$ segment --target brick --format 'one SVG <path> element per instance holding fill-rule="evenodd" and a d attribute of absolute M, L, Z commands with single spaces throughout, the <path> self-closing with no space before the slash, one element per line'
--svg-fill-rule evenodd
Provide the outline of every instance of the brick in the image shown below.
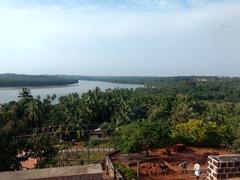
<path fill-rule="evenodd" d="M 227 175 L 225 174 L 221 174 L 221 179 L 227 178 Z"/>
<path fill-rule="evenodd" d="M 219 162 L 213 161 L 213 165 L 217 167 L 219 167 Z M 226 167 L 226 166 L 225 165 L 225 167 Z"/>
<path fill-rule="evenodd" d="M 229 175 L 228 173 L 228 178 L 231 178 L 235 177 L 235 174 L 231 173 Z"/>
<path fill-rule="evenodd" d="M 217 174 L 216 178 L 219 179 L 221 178 L 221 174 Z"/>
<path fill-rule="evenodd" d="M 232 167 L 231 172 L 237 172 L 237 168 L 233 168 Z"/>
<path fill-rule="evenodd" d="M 240 167 L 240 162 L 235 162 L 234 165 L 234 167 Z"/>
<path fill-rule="evenodd" d="M 217 171 L 215 172 L 219 173 L 223 173 L 224 171 L 224 169 L 217 169 Z"/>
<path fill-rule="evenodd" d="M 211 172 L 211 169 L 207 169 L 207 173 L 211 174 L 212 170 Z"/>
<path fill-rule="evenodd" d="M 230 168 L 226 168 L 224 169 L 225 173 L 227 173 L 231 172 L 231 169 Z"/>
<path fill-rule="evenodd" d="M 212 163 L 213 159 L 212 161 L 212 158 L 208 157 L 208 162 Z"/>
<path fill-rule="evenodd" d="M 221 163 L 221 167 L 227 167 L 227 163 Z"/>
<path fill-rule="evenodd" d="M 233 165 L 233 162 L 229 162 L 228 165 L 228 167 L 233 167 L 234 163 Z"/>

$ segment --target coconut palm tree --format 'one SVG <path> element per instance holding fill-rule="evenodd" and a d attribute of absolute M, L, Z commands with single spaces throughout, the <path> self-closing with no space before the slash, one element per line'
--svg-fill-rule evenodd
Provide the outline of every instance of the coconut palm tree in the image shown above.
<path fill-rule="evenodd" d="M 25 112 L 28 120 L 31 125 L 32 123 L 33 128 L 34 126 L 37 127 L 38 127 L 39 123 L 40 119 L 41 121 L 42 114 L 42 110 L 39 104 L 40 103 L 35 100 L 33 100 L 29 102 L 26 107 L 26 111 Z"/>
<path fill-rule="evenodd" d="M 19 91 L 18 99 L 19 98 L 22 100 L 27 100 L 32 98 L 33 96 L 32 97 L 30 89 L 26 88 L 23 88 L 20 90 Z"/>

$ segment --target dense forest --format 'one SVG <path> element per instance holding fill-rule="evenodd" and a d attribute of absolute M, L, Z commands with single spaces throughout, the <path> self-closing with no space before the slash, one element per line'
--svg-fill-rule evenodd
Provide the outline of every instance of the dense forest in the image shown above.
<path fill-rule="evenodd" d="M 78 80 L 69 78 L 56 76 L 44 75 L 28 75 L 10 74 L 0 74 L 0 87 L 17 87 L 36 86 L 47 86 L 66 85 L 71 84 L 78 83 Z"/>
<path fill-rule="evenodd" d="M 145 86 L 145 87 L 149 87 L 151 91 L 157 91 L 162 95 L 166 95 L 183 94 L 192 96 L 194 99 L 205 100 L 222 100 L 227 101 L 236 102 L 240 100 L 240 77 L 229 77 L 207 76 L 189 76 L 167 77 L 127 77 L 95 76 L 61 76 L 63 77 L 67 77 L 69 78 L 82 80 L 101 81 L 118 83 L 135 84 L 141 84 Z"/>
<path fill-rule="evenodd" d="M 14 101 L 0 105 L 0 137 L 1 141 L 0 146 L 1 150 L 0 155 L 0 170 L 12 170 L 19 169 L 20 161 L 28 157 L 39 157 L 38 167 L 45 167 L 56 163 L 55 155 L 57 154 L 58 150 L 59 139 L 83 141 L 89 139 L 89 132 L 97 128 L 101 129 L 105 136 L 111 137 L 113 143 L 116 149 L 124 153 L 134 152 L 145 150 L 148 155 L 149 148 L 169 146 L 178 143 L 182 143 L 193 146 L 202 146 L 223 148 L 236 152 L 240 152 L 240 78 L 200 77 L 172 77 L 170 78 L 155 78 L 145 82 L 145 88 L 127 89 L 111 89 L 103 91 L 97 87 L 81 95 L 75 93 L 60 97 L 54 95 L 50 95 L 42 99 L 38 98 L 33 98 L 29 89 L 22 89 L 17 96 L 19 97 L 19 101 Z M 138 83 L 133 79 L 129 77 L 129 82 L 134 83 Z M 26 152 L 24 156 L 18 156 L 22 151 Z M 53 103 L 57 97 L 59 103 Z"/>

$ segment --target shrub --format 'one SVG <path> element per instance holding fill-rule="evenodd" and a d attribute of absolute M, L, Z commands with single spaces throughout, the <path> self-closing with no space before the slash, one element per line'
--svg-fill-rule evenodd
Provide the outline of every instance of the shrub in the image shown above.
<path fill-rule="evenodd" d="M 218 147 L 222 145 L 222 141 L 223 143 L 227 138 L 228 133 L 229 135 L 227 126 L 223 125 L 218 125 L 214 122 L 208 121 L 210 122 L 204 123 L 202 120 L 194 119 L 192 120 L 191 120 L 186 123 L 181 123 L 175 126 L 175 127 L 172 132 L 172 137 L 176 143 L 183 143 L 187 145 L 208 146 L 214 147 Z"/>
<path fill-rule="evenodd" d="M 114 167 L 120 171 L 120 173 L 125 177 L 123 178 L 129 180 L 136 179 L 137 176 L 135 171 L 130 168 L 129 167 L 124 165 L 120 163 L 114 163 Z"/>

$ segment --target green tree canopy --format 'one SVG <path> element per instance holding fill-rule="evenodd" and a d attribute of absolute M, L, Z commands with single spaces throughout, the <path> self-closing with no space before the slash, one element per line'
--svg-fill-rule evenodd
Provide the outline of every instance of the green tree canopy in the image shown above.
<path fill-rule="evenodd" d="M 229 131 L 228 127 L 225 125 L 218 125 L 214 122 L 208 121 L 210 122 L 205 123 L 201 120 L 197 119 L 192 119 L 185 123 L 181 123 L 176 125 L 172 132 L 172 137 L 175 141 L 177 143 L 183 143 L 188 145 L 207 146 L 216 147 L 222 145 L 222 143 L 228 139 Z"/>
<path fill-rule="evenodd" d="M 121 127 L 116 133 L 114 137 L 114 141 L 115 147 L 119 150 L 124 153 L 137 152 L 142 150 L 146 150 L 146 155 L 149 155 L 148 151 L 150 147 L 151 148 L 158 147 L 162 147 L 168 144 L 170 135 L 170 131 L 166 124 L 157 122 L 150 122 L 146 121 L 144 122 L 132 123 L 128 125 Z"/>

